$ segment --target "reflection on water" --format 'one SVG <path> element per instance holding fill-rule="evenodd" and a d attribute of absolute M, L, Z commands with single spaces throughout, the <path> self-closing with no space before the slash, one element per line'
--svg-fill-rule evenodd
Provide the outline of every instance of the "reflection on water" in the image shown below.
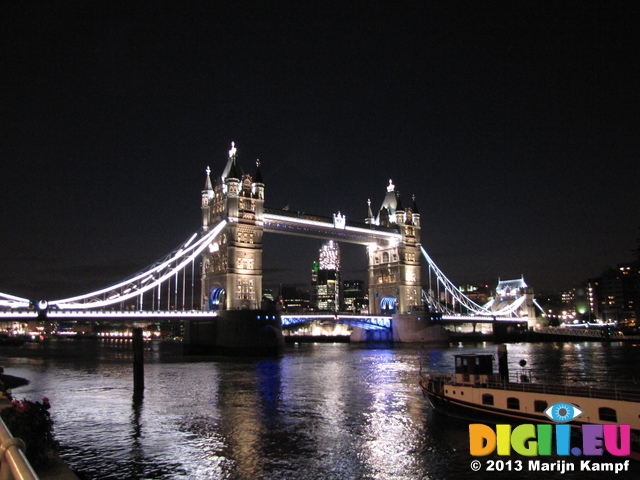
<path fill-rule="evenodd" d="M 421 357 L 426 371 L 452 371 L 454 354 L 477 352 L 494 353 L 494 346 L 435 348 L 422 351 L 415 347 L 369 350 L 346 344 L 306 344 L 288 347 L 284 355 L 276 358 L 190 358 L 179 355 L 179 345 L 154 343 L 147 346 L 144 401 L 133 403 L 132 356 L 130 344 L 113 344 L 89 341 L 67 341 L 0 350 L 0 361 L 11 374 L 27 377 L 32 383 L 13 393 L 19 398 L 49 396 L 64 459 L 88 478 L 103 479 L 145 478 L 182 479 L 451 479 L 469 474 L 468 424 L 435 414 L 422 396 L 416 381 Z M 639 363 L 639 349 L 631 345 L 581 344 L 548 344 L 509 345 L 509 361 L 512 372 L 521 374 L 518 362 L 525 358 L 527 371 L 536 381 L 545 381 L 630 386 L 637 380 L 629 366 Z M 535 478 L 534 474 L 510 472 L 508 478 Z M 486 473 L 474 474 L 476 478 L 496 478 Z M 583 478 L 567 474 L 562 478 Z"/>

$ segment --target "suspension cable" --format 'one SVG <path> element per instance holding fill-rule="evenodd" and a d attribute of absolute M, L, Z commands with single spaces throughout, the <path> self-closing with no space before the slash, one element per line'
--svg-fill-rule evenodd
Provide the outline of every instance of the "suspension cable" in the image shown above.
<path fill-rule="evenodd" d="M 129 279 L 107 288 L 79 296 L 48 302 L 52 305 L 56 305 L 60 308 L 67 309 L 80 309 L 97 308 L 122 302 L 156 287 L 179 271 L 201 253 L 220 233 L 227 223 L 224 219 L 213 229 L 194 243 L 192 243 L 193 237 L 181 247 L 167 256 L 163 262 Z M 117 291 L 120 287 L 128 287 L 123 295 Z M 96 297 L 104 293 L 106 298 L 101 300 Z M 141 288 L 133 283 L 140 280 Z M 160 301 L 160 292 L 158 288 L 158 306 Z"/>
<path fill-rule="evenodd" d="M 429 256 L 423 246 L 419 246 L 424 257 L 435 274 L 437 278 L 438 284 L 442 284 L 446 291 L 450 293 L 454 299 L 458 301 L 464 308 L 473 313 L 483 315 L 494 315 L 494 313 L 477 304 L 467 297 L 446 277 Z M 439 290 L 438 292 L 438 298 L 439 296 Z"/>

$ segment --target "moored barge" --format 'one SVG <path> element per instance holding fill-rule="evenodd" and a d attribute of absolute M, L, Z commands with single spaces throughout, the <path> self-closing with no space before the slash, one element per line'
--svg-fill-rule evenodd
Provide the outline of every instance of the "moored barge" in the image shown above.
<path fill-rule="evenodd" d="M 587 386 L 574 386 L 539 384 L 528 381 L 528 377 L 523 377 L 520 382 L 510 382 L 506 363 L 506 351 L 499 353 L 500 372 L 496 374 L 493 370 L 493 354 L 471 354 L 455 355 L 455 373 L 439 373 L 424 376 L 421 370 L 419 381 L 422 391 L 437 412 L 475 422 L 500 423 L 557 423 L 544 414 L 549 407 L 560 403 L 576 405 L 583 414 L 566 423 L 576 427 L 586 424 L 599 424 L 630 425 L 632 458 L 640 461 L 640 392 L 627 390 L 594 388 Z"/>

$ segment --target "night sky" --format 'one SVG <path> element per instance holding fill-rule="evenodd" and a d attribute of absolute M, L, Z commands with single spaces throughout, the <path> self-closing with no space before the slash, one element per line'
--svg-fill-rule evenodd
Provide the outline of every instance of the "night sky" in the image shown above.
<path fill-rule="evenodd" d="M 283 8 L 264 2 L 228 2 L 221 8 L 206 2 L 164 1 L 117 2 L 71 1 L 4 1 L 0 7 L 0 144 L 1 148 L 0 291 L 30 298 L 55 299 L 104 287 L 136 272 L 181 244 L 200 226 L 200 197 L 208 165 L 216 176 L 223 171 L 231 141 L 236 141 L 241 166 L 251 174 L 259 157 L 266 189 L 266 206 L 329 216 L 341 210 L 350 220 L 364 220 L 368 197 L 378 209 L 392 178 L 406 206 L 414 193 L 422 216 L 422 244 L 454 283 L 479 282 L 495 284 L 496 280 L 523 277 L 538 292 L 570 287 L 632 257 L 640 235 L 639 102 L 640 19 L 634 2 L 303 2 Z M 320 241 L 272 234 L 265 237 L 265 284 L 309 284 L 311 264 L 317 258 Z M 366 259 L 363 247 L 343 246 L 344 278 L 366 278 Z"/>

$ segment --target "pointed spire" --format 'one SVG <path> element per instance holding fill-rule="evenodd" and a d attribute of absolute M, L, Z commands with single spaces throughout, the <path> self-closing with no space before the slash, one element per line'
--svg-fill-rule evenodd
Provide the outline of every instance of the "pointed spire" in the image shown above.
<path fill-rule="evenodd" d="M 396 212 L 404 211 L 404 209 L 400 199 L 400 192 L 398 191 L 396 191 Z"/>
<path fill-rule="evenodd" d="M 258 158 L 256 161 L 256 171 L 253 183 L 252 184 L 252 192 L 254 197 L 258 199 L 264 200 L 265 187 L 263 181 L 260 167 L 261 163 Z"/>
<path fill-rule="evenodd" d="M 230 171 L 228 177 L 233 178 L 240 180 L 243 178 L 243 171 L 241 167 L 239 165 L 237 161 L 237 157 L 234 155 L 234 157 L 232 157 L 232 166 Z"/>
<path fill-rule="evenodd" d="M 371 219 L 373 218 L 373 214 L 371 208 L 371 201 L 369 198 L 367 201 L 368 206 L 367 213 L 367 219 Z"/>
<path fill-rule="evenodd" d="M 211 170 L 209 166 L 207 166 L 206 171 L 207 177 L 206 175 L 205 190 L 213 190 L 213 189 L 210 177 Z"/>
<path fill-rule="evenodd" d="M 260 167 L 261 163 L 259 159 L 257 159 L 256 162 L 256 171 L 254 179 L 254 183 L 258 183 L 262 184 L 263 182 L 261 171 Z"/>
<path fill-rule="evenodd" d="M 399 226 L 405 223 L 405 211 L 400 199 L 400 192 L 396 190 L 395 195 L 396 204 L 395 211 L 395 223 Z"/>
<path fill-rule="evenodd" d="M 412 196 L 413 205 L 412 206 L 412 211 L 414 214 L 418 214 L 419 212 L 416 202 L 416 197 L 414 193 Z"/>
<path fill-rule="evenodd" d="M 238 180 L 242 180 L 243 172 L 237 162 L 237 150 L 235 146 L 235 142 L 231 142 L 231 148 L 229 151 L 229 157 L 227 163 L 223 172 L 221 178 L 223 182 L 228 178 L 234 178 Z"/>

